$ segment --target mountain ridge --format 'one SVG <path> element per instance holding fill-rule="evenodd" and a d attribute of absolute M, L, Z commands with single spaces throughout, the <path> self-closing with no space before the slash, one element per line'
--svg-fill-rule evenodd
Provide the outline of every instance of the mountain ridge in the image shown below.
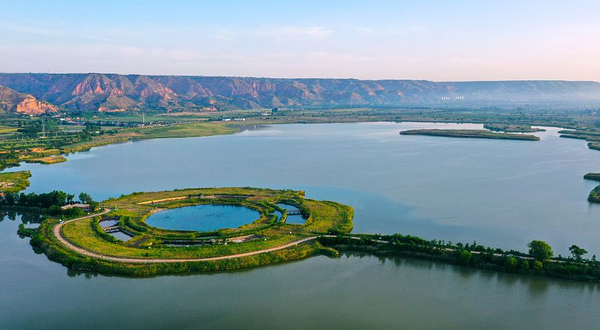
<path fill-rule="evenodd" d="M 383 106 L 402 106 L 499 103 L 504 104 L 537 104 L 557 102 L 579 104 L 600 103 L 600 83 L 593 81 L 539 80 L 477 81 L 440 82 L 403 79 L 363 80 L 351 78 L 268 78 L 215 76 L 114 74 L 94 73 L 55 74 L 41 73 L 0 73 L 0 85 L 22 94 L 29 94 L 39 102 L 45 102 L 66 111 L 110 112 L 117 111 L 138 111 L 146 109 L 161 111 L 246 109 L 281 107 L 299 108 L 304 107 Z"/>

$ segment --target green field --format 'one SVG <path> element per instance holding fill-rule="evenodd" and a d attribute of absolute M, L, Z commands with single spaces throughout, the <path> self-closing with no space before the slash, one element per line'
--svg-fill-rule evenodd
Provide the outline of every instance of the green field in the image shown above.
<path fill-rule="evenodd" d="M 17 192 L 23 190 L 28 187 L 30 183 L 29 178 L 31 177 L 31 173 L 28 171 L 21 171 L 17 172 L 10 172 L 0 173 L 0 192 L 4 193 L 5 192 Z"/>

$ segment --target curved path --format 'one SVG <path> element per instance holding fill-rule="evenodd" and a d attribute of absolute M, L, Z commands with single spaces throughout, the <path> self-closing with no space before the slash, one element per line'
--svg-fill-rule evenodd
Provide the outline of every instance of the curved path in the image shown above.
<path fill-rule="evenodd" d="M 95 253 L 76 246 L 71 243 L 63 237 L 61 232 L 62 226 L 71 222 L 102 215 L 112 211 L 107 209 L 100 213 L 90 215 L 66 221 L 58 224 L 53 228 L 53 232 L 56 238 L 64 245 L 70 249 L 80 254 L 90 257 L 117 262 L 130 263 L 167 263 L 188 262 L 211 261 L 231 259 L 249 256 L 276 251 L 284 249 L 309 241 L 315 240 L 317 236 L 308 237 L 279 246 L 267 249 L 237 254 L 222 256 L 198 258 L 174 259 L 170 258 L 154 259 L 129 258 L 108 256 Z"/>

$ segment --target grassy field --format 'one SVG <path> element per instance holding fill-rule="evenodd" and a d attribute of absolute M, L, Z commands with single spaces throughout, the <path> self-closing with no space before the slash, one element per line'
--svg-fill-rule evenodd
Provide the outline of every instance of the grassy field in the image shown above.
<path fill-rule="evenodd" d="M 228 126 L 221 122 L 210 123 L 201 122 L 187 124 L 160 126 L 155 126 L 120 129 L 117 134 L 109 135 L 103 135 L 95 137 L 90 141 L 85 141 L 67 145 L 61 148 L 61 152 L 66 153 L 70 153 L 89 150 L 91 148 L 109 144 L 120 143 L 132 140 L 136 140 L 162 138 L 174 138 L 197 137 L 230 134 L 237 132 L 235 128 Z"/>
<path fill-rule="evenodd" d="M 37 163 L 50 165 L 51 164 L 62 163 L 60 162 L 65 162 L 68 160 L 62 155 L 58 155 L 54 156 L 50 156 L 38 158 L 33 158 L 25 160 L 28 163 Z"/>
<path fill-rule="evenodd" d="M 227 245 L 221 244 L 181 247 L 164 246 L 160 244 L 147 245 L 143 247 L 133 247 L 125 244 L 111 243 L 98 236 L 92 229 L 92 222 L 97 220 L 91 218 L 69 223 L 63 227 L 63 236 L 75 245 L 85 249 L 99 254 L 111 256 L 137 258 L 171 258 L 176 259 L 209 257 L 229 255 L 265 249 L 288 243 L 306 236 L 301 234 L 294 235 L 284 234 L 288 232 L 283 228 L 260 231 L 259 233 L 267 237 L 266 240 L 262 239 L 244 243 Z M 144 234 L 149 237 L 152 234 Z"/>
<path fill-rule="evenodd" d="M 30 183 L 29 178 L 31 177 L 31 173 L 28 171 L 21 171 L 17 172 L 10 172 L 0 173 L 0 192 L 17 192 L 24 189 L 28 187 Z"/>
<path fill-rule="evenodd" d="M 124 134 L 132 134 L 132 137 L 136 139 L 172 138 L 176 138 L 197 137 L 218 135 L 233 134 L 238 130 L 230 126 L 227 126 L 225 122 L 212 122 L 208 123 L 202 122 L 197 123 L 191 123 L 178 125 L 137 128 L 124 130 Z"/>

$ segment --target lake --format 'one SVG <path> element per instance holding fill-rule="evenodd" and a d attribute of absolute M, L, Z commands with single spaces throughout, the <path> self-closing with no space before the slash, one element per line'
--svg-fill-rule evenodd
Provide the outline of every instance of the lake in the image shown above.
<path fill-rule="evenodd" d="M 212 231 L 225 228 L 236 228 L 246 224 L 250 224 L 260 218 L 260 214 L 256 211 L 245 207 L 226 205 L 199 205 L 195 206 L 190 206 L 171 209 L 158 212 L 150 216 L 146 220 L 146 224 L 163 229 L 176 230 L 203 231 Z"/>
<path fill-rule="evenodd" d="M 243 186 L 305 190 L 308 198 L 331 200 L 355 206 L 354 232 L 399 233 L 457 242 L 470 242 L 525 251 L 527 242 L 535 238 L 549 242 L 557 253 L 567 254 L 569 245 L 576 244 L 597 255 L 600 251 L 600 208 L 585 201 L 595 183 L 581 179 L 586 172 L 600 171 L 600 152 L 588 150 L 584 141 L 559 138 L 555 127 L 538 134 L 540 142 L 449 138 L 399 135 L 399 130 L 421 128 L 482 128 L 476 124 L 364 123 L 358 124 L 280 125 L 242 132 L 234 135 L 184 139 L 160 139 L 107 146 L 68 156 L 68 162 L 54 165 L 27 164 L 14 170 L 29 169 L 33 175 L 29 191 L 42 192 L 57 189 L 75 193 L 85 190 L 98 200 L 138 191 L 161 190 L 192 187 Z M 596 328 L 600 318 L 596 307 L 600 299 L 598 285 L 534 277 L 526 277 L 470 269 L 412 259 L 384 259 L 358 255 L 332 259 L 322 257 L 238 272 L 138 279 L 74 274 L 32 251 L 27 239 L 17 237 L 18 219 L 0 221 L 0 233 L 2 298 L 0 302 L 0 328 L 104 328 L 108 327 L 161 328 L 174 325 L 183 328 L 331 328 L 335 329 L 440 328 L 456 329 L 475 328 Z M 106 314 L 106 322 L 89 318 L 89 314 Z"/>

